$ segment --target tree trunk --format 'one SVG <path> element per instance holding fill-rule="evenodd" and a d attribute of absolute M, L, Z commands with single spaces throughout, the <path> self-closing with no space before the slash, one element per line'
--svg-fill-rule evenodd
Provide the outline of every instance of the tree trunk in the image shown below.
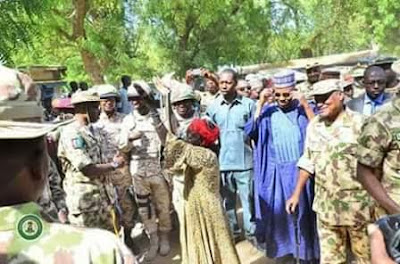
<path fill-rule="evenodd" d="M 102 69 L 99 63 L 97 58 L 90 52 L 84 49 L 81 49 L 80 53 L 83 61 L 83 63 L 85 70 L 90 77 L 94 85 L 95 84 L 103 84 L 104 82 L 104 77 Z"/>
<path fill-rule="evenodd" d="M 73 22 L 73 33 L 72 37 L 76 42 L 80 40 L 86 41 L 85 22 L 85 18 L 89 9 L 90 4 L 89 0 L 72 0 L 75 8 L 75 16 Z M 93 53 L 86 49 L 80 46 L 80 52 L 84 67 L 85 71 L 89 76 L 94 84 L 100 84 L 104 83 L 104 79 L 103 70 L 101 66 L 99 61 Z"/>

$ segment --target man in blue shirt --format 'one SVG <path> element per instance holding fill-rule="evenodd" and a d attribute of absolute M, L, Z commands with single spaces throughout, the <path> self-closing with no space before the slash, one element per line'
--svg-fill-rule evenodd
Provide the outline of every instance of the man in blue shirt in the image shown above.
<path fill-rule="evenodd" d="M 366 92 L 358 97 L 353 99 L 347 103 L 347 107 L 352 110 L 360 113 L 366 116 L 369 116 L 373 114 L 385 103 L 393 96 L 389 93 L 385 93 L 384 91 L 386 87 L 386 78 L 385 71 L 381 67 L 375 66 L 370 66 L 365 70 L 364 77 L 364 84 Z"/>
<path fill-rule="evenodd" d="M 254 225 L 251 221 L 252 216 L 253 196 L 253 157 L 250 139 L 244 131 L 244 127 L 255 108 L 255 104 L 253 100 L 238 95 L 236 90 L 237 80 L 237 73 L 231 69 L 227 69 L 220 72 L 219 81 L 220 94 L 207 109 L 207 114 L 211 120 L 219 126 L 220 130 L 220 153 L 219 158 L 222 183 L 222 194 L 224 206 L 227 212 L 229 223 L 236 241 L 240 240 L 241 229 L 239 228 L 236 213 L 236 192 L 238 191 L 240 196 L 243 212 L 243 220 L 246 237 L 251 237 L 254 233 Z"/>
<path fill-rule="evenodd" d="M 130 114 L 132 111 L 132 107 L 129 101 L 128 102 L 127 90 L 128 88 L 131 84 L 131 77 L 126 75 L 123 75 L 121 78 L 122 87 L 119 90 L 120 97 L 120 101 L 117 105 L 117 109 L 119 113 L 128 114 Z"/>

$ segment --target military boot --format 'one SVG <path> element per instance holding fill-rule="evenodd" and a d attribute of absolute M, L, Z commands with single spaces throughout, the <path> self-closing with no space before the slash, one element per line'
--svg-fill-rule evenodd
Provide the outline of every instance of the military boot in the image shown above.
<path fill-rule="evenodd" d="M 157 232 L 150 234 L 149 238 L 150 242 L 150 247 L 146 253 L 145 255 L 145 259 L 146 261 L 150 261 L 154 260 L 157 255 L 159 247 L 159 240 Z"/>
<path fill-rule="evenodd" d="M 167 256 L 170 252 L 169 236 L 169 232 L 160 232 L 160 247 L 159 252 L 161 256 Z"/>

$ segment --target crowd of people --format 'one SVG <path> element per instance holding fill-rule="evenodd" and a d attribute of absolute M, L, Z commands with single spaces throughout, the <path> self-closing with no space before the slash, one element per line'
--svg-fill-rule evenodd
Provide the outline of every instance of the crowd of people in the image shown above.
<path fill-rule="evenodd" d="M 278 263 L 396 263 L 399 253 L 387 238 L 395 234 L 379 227 L 388 226 L 386 216 L 400 213 L 400 98 L 399 91 L 400 61 L 372 64 L 353 76 L 315 63 L 306 67 L 307 80 L 299 83 L 293 70 L 281 70 L 268 79 L 253 75 L 243 78 L 234 69 L 226 68 L 216 73 L 204 69 L 188 70 L 184 80 L 179 81 L 170 74 L 150 82 L 134 81 L 128 76 L 122 76 L 120 89 L 108 84 L 80 87 L 73 83 L 71 92 L 64 98 L 53 98 L 50 110 L 43 111 L 37 89 L 28 75 L 0 65 L 0 164 L 2 172 L 0 179 L 0 263 L 151 263 L 156 257 L 171 254 L 170 242 L 175 214 L 178 221 L 182 264 L 240 263 L 235 244 L 245 239 Z M 133 229 L 142 227 L 150 243 L 145 248 L 132 237 Z M 238 220 L 239 199 L 243 221 Z M 45 116 L 52 122 L 43 122 Z"/>

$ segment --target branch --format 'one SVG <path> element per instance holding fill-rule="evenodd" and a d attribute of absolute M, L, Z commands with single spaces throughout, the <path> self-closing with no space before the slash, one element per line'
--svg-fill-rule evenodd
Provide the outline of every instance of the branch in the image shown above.
<path fill-rule="evenodd" d="M 78 39 L 82 37 L 85 38 L 85 34 L 84 23 L 86 15 L 89 9 L 89 1 L 87 0 L 73 0 L 74 4 L 75 10 L 76 11 L 73 23 L 73 37 L 74 39 Z"/>

